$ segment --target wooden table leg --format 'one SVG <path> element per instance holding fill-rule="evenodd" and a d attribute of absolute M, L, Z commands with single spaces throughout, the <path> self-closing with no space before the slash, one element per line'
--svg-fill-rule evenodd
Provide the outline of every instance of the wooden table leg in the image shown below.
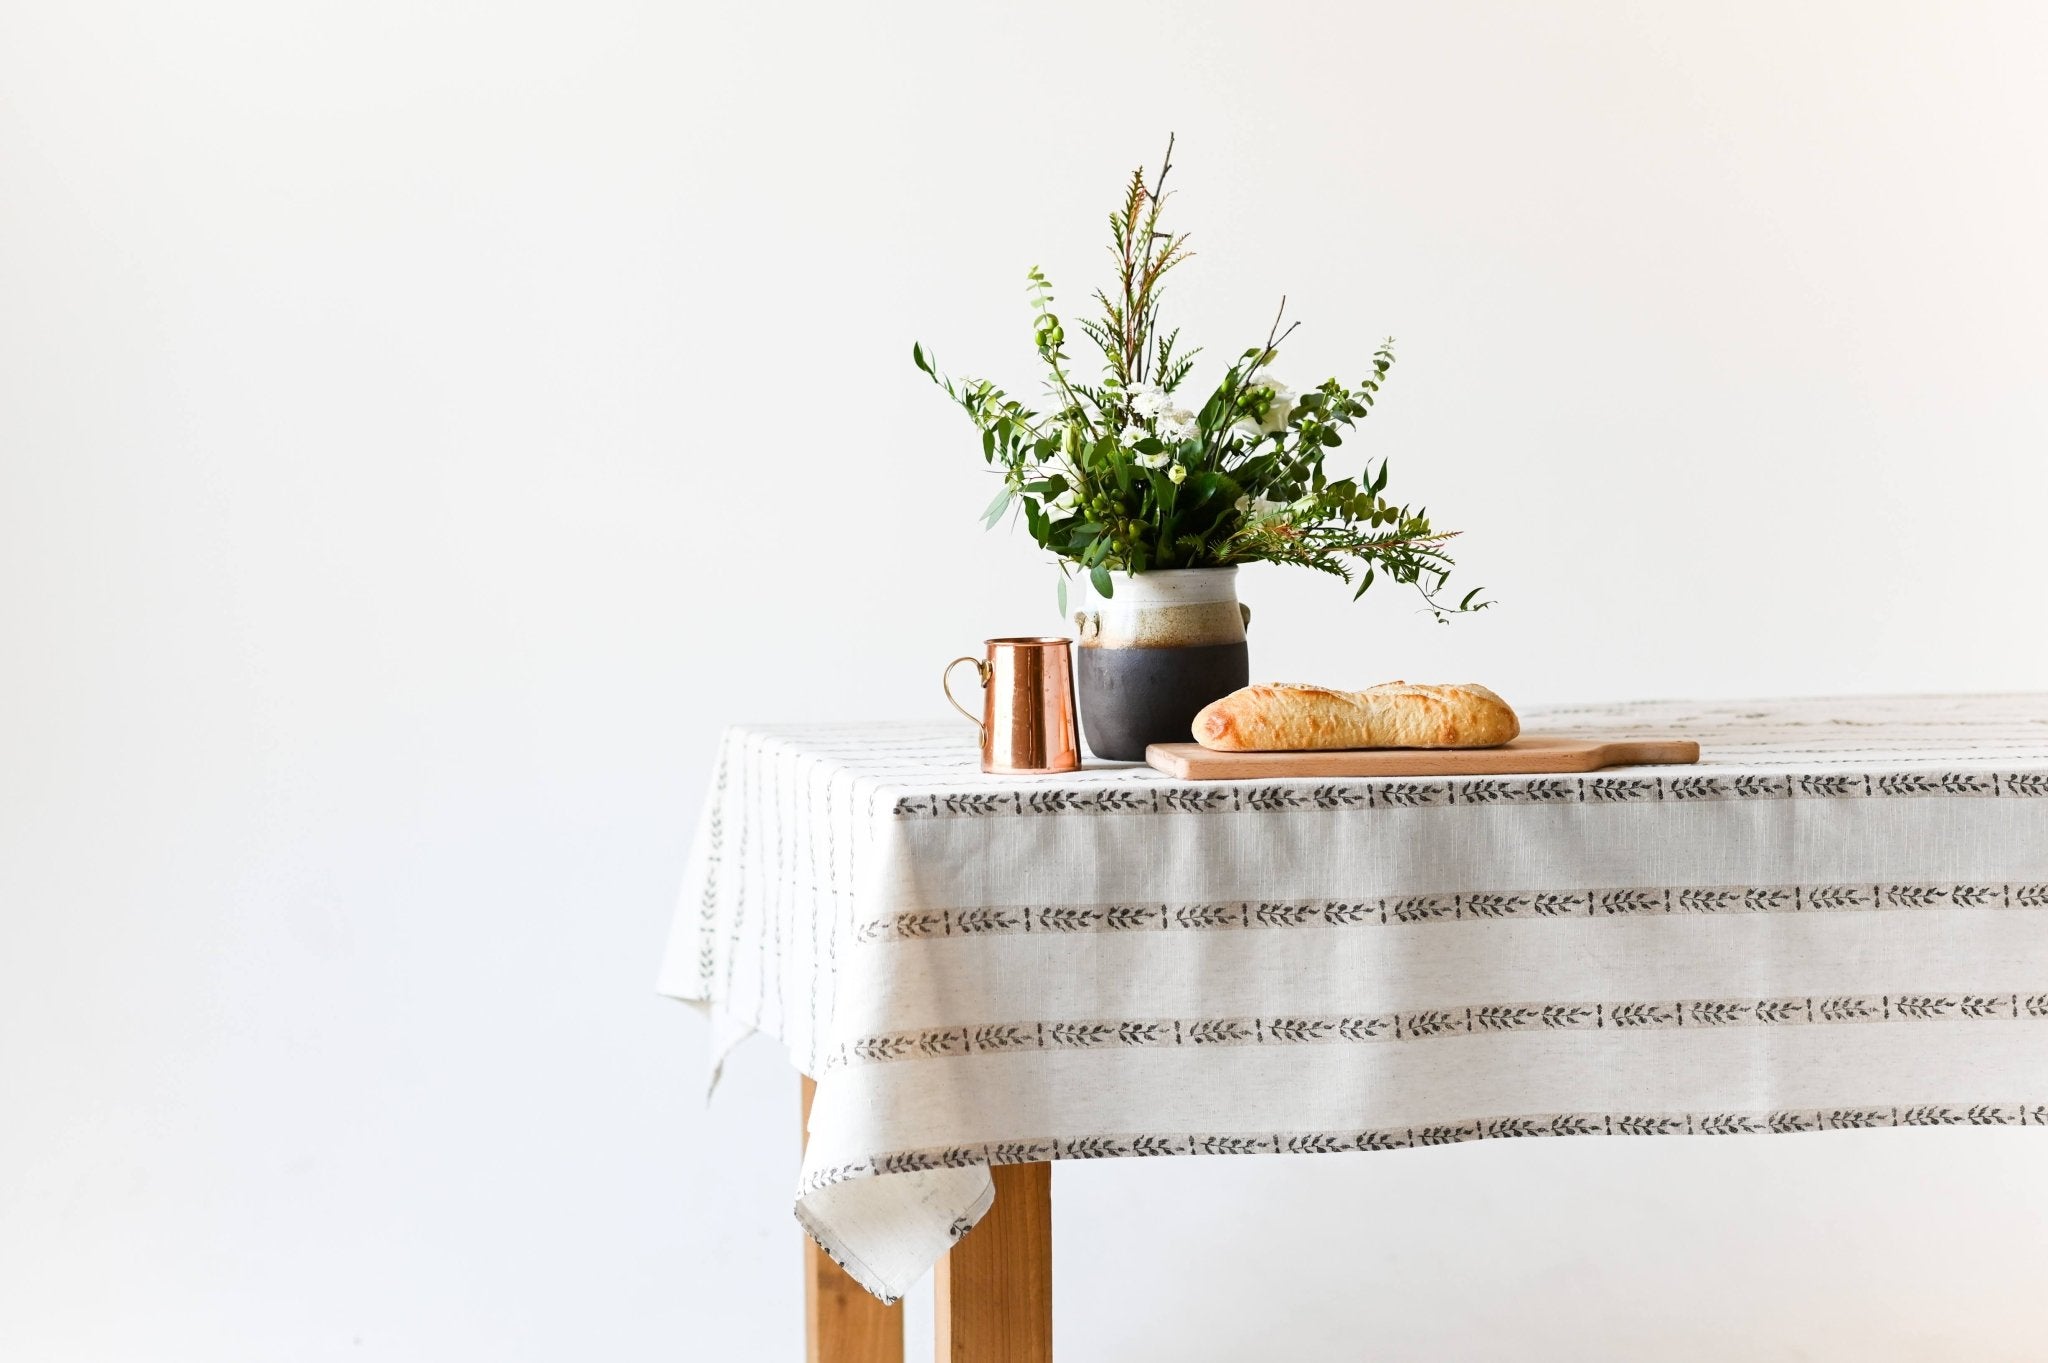
<path fill-rule="evenodd" d="M 807 1235 L 803 1237 L 806 1340 L 806 1363 L 904 1363 L 903 1314 L 901 1303 L 886 1306 L 860 1286 Z M 807 1143 L 808 1118 L 814 1092 L 814 1081 L 804 1076 L 801 1088 L 803 1127 Z"/>
<path fill-rule="evenodd" d="M 1051 1167 L 1050 1163 L 992 1167 L 996 1198 L 990 1211 L 941 1261 L 936 1270 L 936 1358 L 939 1363 L 1050 1363 L 1052 1355 L 1051 1210 Z"/>

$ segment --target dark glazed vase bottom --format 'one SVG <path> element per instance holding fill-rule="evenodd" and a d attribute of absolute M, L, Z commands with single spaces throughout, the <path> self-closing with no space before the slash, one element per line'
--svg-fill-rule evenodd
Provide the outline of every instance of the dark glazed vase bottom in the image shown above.
<path fill-rule="evenodd" d="M 1079 701 L 1087 747 L 1098 759 L 1113 761 L 1143 761 L 1148 744 L 1192 741 L 1192 720 L 1205 705 L 1249 684 L 1248 645 L 1240 643 L 1153 648 L 1114 648 L 1085 645 L 1077 649 Z"/>

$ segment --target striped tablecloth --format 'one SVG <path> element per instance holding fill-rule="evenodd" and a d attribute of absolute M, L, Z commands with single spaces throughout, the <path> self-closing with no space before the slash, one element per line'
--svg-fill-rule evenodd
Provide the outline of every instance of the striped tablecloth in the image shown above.
<path fill-rule="evenodd" d="M 1765 1133 L 1919 1124 L 2048 1124 L 2048 695 L 1565 706 L 1524 715 L 1527 731 L 1697 737 L 1702 764 L 1562 776 L 1183 783 L 1128 766 L 1043 778 L 982 776 L 967 726 L 796 725 L 733 729 L 724 737 L 658 987 L 713 1012 L 727 1041 L 754 1029 L 777 1036 L 818 1084 L 796 1213 L 809 1232 L 878 1296 L 901 1295 L 990 1205 L 989 1164 L 1061 1158 L 1378 1150 L 1506 1136 Z"/>

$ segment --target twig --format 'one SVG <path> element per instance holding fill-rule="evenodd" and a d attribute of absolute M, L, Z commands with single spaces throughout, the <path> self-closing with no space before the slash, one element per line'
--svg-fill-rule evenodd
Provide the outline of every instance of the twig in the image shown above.
<path fill-rule="evenodd" d="M 1277 346 L 1287 338 L 1300 325 L 1299 321 L 1290 324 L 1285 332 L 1279 332 L 1279 326 L 1284 314 L 1287 299 L 1283 293 L 1265 345 L 1254 369 L 1270 364 L 1276 356 Z"/>

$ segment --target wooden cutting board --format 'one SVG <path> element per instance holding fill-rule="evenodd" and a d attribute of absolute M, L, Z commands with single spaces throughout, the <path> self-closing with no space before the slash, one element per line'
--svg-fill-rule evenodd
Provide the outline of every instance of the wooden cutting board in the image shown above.
<path fill-rule="evenodd" d="M 1503 746 L 1473 749 L 1378 749 L 1272 752 L 1216 752 L 1192 742 L 1150 745 L 1146 763 L 1165 774 L 1184 780 L 1291 778 L 1366 776 L 1431 776 L 1574 773 L 1616 766 L 1696 763 L 1700 752 L 1696 741 L 1665 739 L 1607 740 L 1559 735 L 1525 735 Z"/>

